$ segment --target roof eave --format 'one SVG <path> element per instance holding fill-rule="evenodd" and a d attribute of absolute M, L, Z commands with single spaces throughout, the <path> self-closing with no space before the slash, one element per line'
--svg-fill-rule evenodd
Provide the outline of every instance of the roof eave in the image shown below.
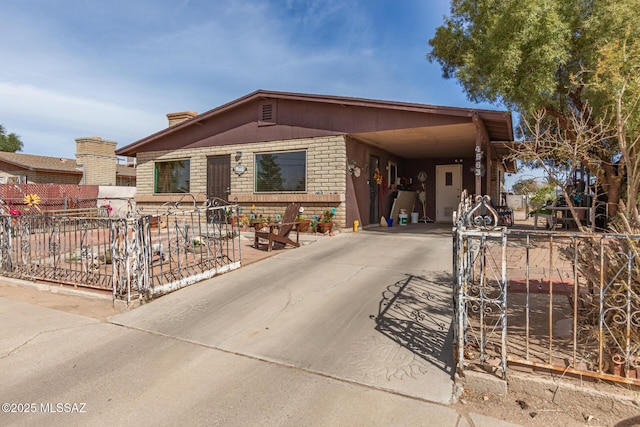
<path fill-rule="evenodd" d="M 186 127 L 209 120 L 210 118 L 223 113 L 255 99 L 282 99 L 303 101 L 320 102 L 339 105 L 389 109 L 443 115 L 463 117 L 471 117 L 477 112 L 481 117 L 495 120 L 508 117 L 507 123 L 509 135 L 513 136 L 511 112 L 458 107 L 436 106 L 424 104 L 376 100 L 361 98 L 342 97 L 326 95 L 307 94 L 258 90 L 247 95 L 200 114 L 194 117 L 164 129 L 117 150 L 116 155 L 136 157 L 136 149 L 164 136 Z"/>

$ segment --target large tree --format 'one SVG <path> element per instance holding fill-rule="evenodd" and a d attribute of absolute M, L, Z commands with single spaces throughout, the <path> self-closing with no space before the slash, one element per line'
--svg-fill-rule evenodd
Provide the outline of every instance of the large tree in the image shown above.
<path fill-rule="evenodd" d="M 458 78 L 470 100 L 499 103 L 519 113 L 524 120 L 535 124 L 524 129 L 560 135 L 569 147 L 576 145 L 575 123 L 600 133 L 597 144 L 579 154 L 577 160 L 585 166 L 598 167 L 594 171 L 614 210 L 620 205 L 626 169 L 618 164 L 626 148 L 636 136 L 630 127 L 640 115 L 638 108 L 632 109 L 634 92 L 622 83 L 634 81 L 634 62 L 628 60 L 626 47 L 637 46 L 640 34 L 640 0 L 452 0 L 450 15 L 429 42 L 432 48 L 426 57 L 441 64 L 444 78 Z M 557 151 L 560 162 L 566 150 Z M 626 128 L 620 132 L 621 120 Z M 622 69 L 620 62 L 626 62 Z"/>
<path fill-rule="evenodd" d="M 528 195 L 536 192 L 542 185 L 538 183 L 538 181 L 534 178 L 522 178 L 515 182 L 512 186 L 513 192 L 517 195 Z"/>
<path fill-rule="evenodd" d="M 7 134 L 6 130 L 2 124 L 0 124 L 0 151 L 9 152 L 17 152 L 22 150 L 23 144 L 18 135 L 14 133 Z"/>

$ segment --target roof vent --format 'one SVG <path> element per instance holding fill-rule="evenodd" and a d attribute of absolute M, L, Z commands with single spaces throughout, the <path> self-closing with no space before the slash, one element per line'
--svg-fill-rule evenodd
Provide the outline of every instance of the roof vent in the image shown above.
<path fill-rule="evenodd" d="M 271 100 L 267 101 L 259 103 L 259 110 L 258 125 L 261 126 L 272 125 L 276 124 L 276 111 L 277 111 L 275 102 Z"/>
<path fill-rule="evenodd" d="M 261 121 L 273 121 L 273 104 L 263 104 L 262 107 Z"/>

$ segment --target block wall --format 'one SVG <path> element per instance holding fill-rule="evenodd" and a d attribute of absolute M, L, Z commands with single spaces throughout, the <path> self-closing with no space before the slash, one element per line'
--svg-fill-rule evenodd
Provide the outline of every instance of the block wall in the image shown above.
<path fill-rule="evenodd" d="M 116 185 L 116 172 L 117 158 L 115 154 L 116 142 L 105 140 L 99 137 L 93 137 L 89 138 L 80 138 L 76 139 L 76 160 L 79 165 L 83 165 L 85 178 L 84 184 L 89 185 Z"/>
<path fill-rule="evenodd" d="M 336 208 L 337 212 L 335 222 L 340 226 L 345 226 L 346 168 L 346 145 L 344 136 L 322 137 L 198 148 L 167 152 L 146 152 L 137 154 L 137 204 L 142 205 L 156 206 L 162 203 L 164 199 L 175 198 L 175 195 L 154 195 L 154 161 L 190 159 L 190 192 L 198 196 L 198 200 L 206 199 L 207 185 L 207 156 L 230 155 L 231 183 L 231 193 L 228 201 L 238 201 L 242 210 L 241 215 L 261 215 L 273 218 L 284 211 L 285 207 L 292 202 L 299 203 L 305 208 L 305 217 L 310 218 L 323 213 L 327 209 Z M 282 151 L 297 151 L 305 150 L 307 154 L 307 189 L 305 193 L 259 194 L 254 192 L 254 181 L 255 173 L 254 154 Z M 246 167 L 246 171 L 240 175 L 234 172 L 234 168 L 240 162 Z M 237 151 L 242 151 L 242 157 L 238 163 L 235 159 Z M 256 207 L 252 213 L 251 209 L 252 204 Z"/>

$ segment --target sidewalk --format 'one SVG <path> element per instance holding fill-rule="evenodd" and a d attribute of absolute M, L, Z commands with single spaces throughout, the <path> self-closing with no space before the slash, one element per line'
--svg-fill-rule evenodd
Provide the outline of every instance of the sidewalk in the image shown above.
<path fill-rule="evenodd" d="M 335 237 L 315 236 L 317 242 L 298 249 L 279 251 L 265 260 L 171 294 L 112 319 L 112 323 L 70 313 L 55 309 L 0 297 L 0 370 L 3 382 L 0 402 L 32 402 L 38 405 L 49 402 L 87 403 L 84 414 L 43 414 L 40 405 L 36 414 L 0 414 L 2 425 L 176 425 L 212 424 L 229 425 L 381 425 L 492 426 L 514 425 L 482 415 L 460 404 L 453 404 L 453 385 L 443 332 L 438 326 L 446 312 L 429 312 L 411 328 L 434 328 L 420 335 L 429 339 L 413 352 L 402 346 L 419 343 L 395 329 L 393 319 L 404 322 L 408 313 L 382 310 L 386 292 L 398 283 L 415 288 L 415 294 L 395 293 L 409 297 L 403 304 L 415 304 L 421 292 L 431 292 L 436 299 L 424 300 L 431 304 L 449 301 L 438 284 L 446 272 L 450 252 L 441 250 L 450 240 L 448 236 L 424 237 L 370 233 L 345 233 Z M 432 344 L 437 353 L 420 352 Z M 418 250 L 422 257 L 410 257 Z"/>

